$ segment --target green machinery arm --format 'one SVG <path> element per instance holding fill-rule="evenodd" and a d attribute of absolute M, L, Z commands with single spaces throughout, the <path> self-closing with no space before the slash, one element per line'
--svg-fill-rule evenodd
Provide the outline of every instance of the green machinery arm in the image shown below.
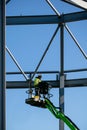
<path fill-rule="evenodd" d="M 63 120 L 66 124 L 71 130 L 81 130 L 65 115 L 63 115 L 65 114 L 60 111 L 62 110 L 57 110 L 56 108 L 49 99 L 46 98 L 45 100 L 45 104 L 46 108 L 48 108 L 53 115 L 57 118 Z"/>

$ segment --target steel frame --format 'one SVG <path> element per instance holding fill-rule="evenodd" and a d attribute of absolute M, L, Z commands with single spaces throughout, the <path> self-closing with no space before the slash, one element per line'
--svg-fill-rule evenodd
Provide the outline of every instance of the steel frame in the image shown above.
<path fill-rule="evenodd" d="M 61 51 L 60 64 L 61 68 L 59 74 L 60 72 L 60 80 L 50 81 L 49 81 L 53 86 L 54 87 L 60 88 L 60 97 L 63 96 L 64 96 L 64 87 L 72 87 L 83 86 L 87 86 L 87 79 L 81 79 L 65 80 L 64 77 L 64 56 L 63 58 L 64 52 L 63 48 L 64 50 L 63 43 L 64 45 L 63 38 L 63 25 L 64 23 L 80 21 L 81 20 L 87 20 L 87 11 L 81 11 L 83 12 L 78 12 L 66 14 L 63 14 L 58 16 L 56 13 L 56 15 L 52 15 L 34 16 L 7 16 L 6 19 L 6 25 L 18 25 L 41 24 L 59 24 L 60 26 L 60 32 L 61 36 L 60 40 L 61 46 Z M 0 66 L 0 116 L 0 128 L 1 130 L 5 130 L 6 129 L 5 120 L 5 89 L 6 87 L 11 89 L 14 88 L 28 88 L 29 84 L 28 81 L 7 81 L 6 83 L 5 78 L 5 2 L 6 4 L 11 0 L 0 0 L 0 33 Z M 65 127 L 60 125 L 60 130 L 63 130 L 64 128 Z M 60 98 L 60 105 L 62 105 L 61 102 L 62 102 Z M 61 95 L 61 90 L 63 93 L 63 95 Z M 64 100 L 63 98 L 63 102 L 64 104 Z M 62 106 L 63 108 L 64 110 L 64 106 Z"/>
<path fill-rule="evenodd" d="M 33 86 L 33 84 L 32 80 L 34 76 L 37 72 L 38 69 L 50 46 L 52 42 L 52 41 L 56 34 L 60 26 L 60 70 L 59 75 L 60 73 L 60 79 L 56 81 L 46 81 L 48 82 L 53 86 L 58 88 L 59 86 L 59 105 L 62 109 L 64 113 L 64 87 L 67 86 L 71 87 L 71 86 L 75 87 L 73 86 L 86 86 L 87 84 L 87 79 L 68 80 L 65 80 L 64 71 L 64 26 L 69 33 L 72 38 L 75 42 L 78 47 L 83 55 L 84 55 L 85 58 L 87 58 L 87 56 L 83 50 L 80 46 L 76 39 L 69 29 L 67 25 L 65 25 L 66 22 L 70 22 L 79 21 L 85 19 L 83 20 L 87 19 L 87 13 L 86 11 L 82 11 L 82 12 L 71 13 L 71 15 L 69 14 L 64 15 L 60 15 L 56 13 L 57 15 L 50 17 L 52 16 L 42 16 L 36 17 L 36 16 L 29 18 L 31 17 L 25 17 L 24 19 L 23 15 L 21 18 L 20 15 L 18 20 L 17 16 L 15 17 L 11 17 L 7 18 L 7 25 L 13 25 L 30 24 L 50 24 L 48 23 L 55 24 L 59 24 L 58 28 L 55 31 L 52 38 L 49 43 L 42 57 L 35 70 L 32 77 L 31 75 L 30 77 L 30 81 L 25 81 L 27 82 L 23 81 L 16 82 L 14 81 L 11 83 L 11 82 L 7 82 L 7 88 L 18 88 L 18 87 L 21 88 L 25 88 L 25 85 L 28 89 L 30 86 L 30 90 Z M 60 120 L 59 121 L 59 130 L 64 130 L 64 122 Z M 51 19 L 54 20 L 56 21 L 51 21 Z M 15 85 L 13 86 L 15 87 L 11 87 L 11 85 L 12 83 L 12 86 Z M 51 18 L 49 22 L 49 17 Z M 55 10 L 53 7 L 53 6 L 51 7 Z M 15 23 L 13 22 L 14 20 L 15 22 Z M 10 24 L 9 22 L 10 20 Z M 52 18 L 53 17 L 55 18 Z M 24 20 L 25 19 L 27 20 Z M 78 82 L 79 81 L 81 82 Z M 20 86 L 22 87 L 19 87 Z"/>

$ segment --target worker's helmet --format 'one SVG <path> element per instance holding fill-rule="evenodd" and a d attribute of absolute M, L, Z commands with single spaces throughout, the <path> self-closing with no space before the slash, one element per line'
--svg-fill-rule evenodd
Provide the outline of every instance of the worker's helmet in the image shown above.
<path fill-rule="evenodd" d="M 42 77 L 42 75 L 39 75 L 36 77 L 41 79 Z"/>

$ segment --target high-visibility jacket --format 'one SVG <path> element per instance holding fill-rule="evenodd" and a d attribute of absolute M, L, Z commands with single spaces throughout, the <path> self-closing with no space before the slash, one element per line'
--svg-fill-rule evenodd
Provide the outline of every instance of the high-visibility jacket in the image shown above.
<path fill-rule="evenodd" d="M 42 81 L 38 78 L 35 78 L 34 83 L 35 88 L 37 85 L 38 87 L 38 84 Z"/>

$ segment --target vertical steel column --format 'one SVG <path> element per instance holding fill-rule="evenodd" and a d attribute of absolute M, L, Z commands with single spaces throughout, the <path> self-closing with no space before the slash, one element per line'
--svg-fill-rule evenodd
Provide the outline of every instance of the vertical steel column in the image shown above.
<path fill-rule="evenodd" d="M 62 107 L 62 112 L 64 112 L 64 26 L 62 23 L 60 26 L 60 82 L 59 95 L 59 105 L 61 109 Z M 64 130 L 64 122 L 61 120 L 59 120 L 59 130 Z"/>
<path fill-rule="evenodd" d="M 5 24 L 6 26 L 5 20 L 6 22 L 5 17 L 5 0 L 0 0 L 0 130 L 5 130 L 6 129 L 6 125 L 5 116 L 6 115 L 5 112 L 5 90 L 6 86 L 5 77 Z"/>

